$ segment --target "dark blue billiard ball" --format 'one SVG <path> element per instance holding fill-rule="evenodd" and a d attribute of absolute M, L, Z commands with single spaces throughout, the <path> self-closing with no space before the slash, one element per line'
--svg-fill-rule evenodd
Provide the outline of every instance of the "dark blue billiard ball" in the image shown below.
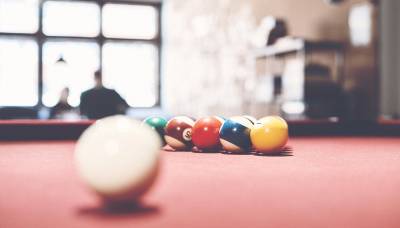
<path fill-rule="evenodd" d="M 224 150 L 235 153 L 246 152 L 251 152 L 251 147 L 250 132 L 254 125 L 247 118 L 241 117 L 233 117 L 228 119 L 227 119 L 221 127 L 220 132 L 220 140 Z"/>

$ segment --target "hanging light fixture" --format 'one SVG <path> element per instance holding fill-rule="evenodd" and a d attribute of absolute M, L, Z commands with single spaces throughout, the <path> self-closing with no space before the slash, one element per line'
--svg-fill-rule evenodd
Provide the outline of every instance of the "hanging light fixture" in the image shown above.
<path fill-rule="evenodd" d="M 64 55 L 60 55 L 60 56 L 56 62 L 56 64 L 66 64 L 67 63 L 63 56 Z"/>

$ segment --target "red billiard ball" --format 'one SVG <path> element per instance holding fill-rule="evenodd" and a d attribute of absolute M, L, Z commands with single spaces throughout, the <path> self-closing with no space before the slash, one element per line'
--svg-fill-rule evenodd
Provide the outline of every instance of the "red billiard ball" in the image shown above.
<path fill-rule="evenodd" d="M 188 117 L 184 116 L 180 116 L 170 119 L 167 123 L 167 124 L 165 128 L 165 137 L 164 135 L 165 140 L 169 146 L 176 150 L 187 150 L 192 148 L 193 147 L 192 138 L 192 129 L 194 125 L 194 120 Z"/>
<path fill-rule="evenodd" d="M 220 145 L 219 130 L 220 128 L 223 123 L 223 119 L 218 117 L 206 117 L 200 119 L 195 122 L 192 133 L 192 140 L 195 146 L 199 149 L 204 151 L 211 150 L 216 150 L 220 148 L 221 144 Z"/>

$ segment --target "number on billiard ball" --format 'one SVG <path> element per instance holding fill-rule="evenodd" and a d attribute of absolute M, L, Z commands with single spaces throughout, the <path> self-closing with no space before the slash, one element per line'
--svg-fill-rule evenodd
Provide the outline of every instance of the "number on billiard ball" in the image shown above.
<path fill-rule="evenodd" d="M 194 120 L 188 117 L 184 116 L 180 116 L 172 118 L 168 121 L 166 126 L 165 129 L 165 137 L 164 135 L 165 140 L 169 146 L 176 150 L 188 150 L 192 149 L 193 145 L 192 140 L 192 129 L 194 125 Z"/>

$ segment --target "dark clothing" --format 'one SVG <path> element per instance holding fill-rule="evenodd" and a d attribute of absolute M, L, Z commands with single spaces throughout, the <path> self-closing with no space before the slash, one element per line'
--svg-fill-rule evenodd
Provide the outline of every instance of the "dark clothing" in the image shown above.
<path fill-rule="evenodd" d="M 62 114 L 69 111 L 73 110 L 73 107 L 71 106 L 67 103 L 60 102 L 55 105 L 55 106 L 51 108 L 50 113 L 50 118 L 53 119 L 58 117 Z"/>
<path fill-rule="evenodd" d="M 81 115 L 84 115 L 90 119 L 97 119 L 102 118 L 108 116 L 119 114 L 124 114 L 128 106 L 125 100 L 114 90 L 105 88 L 104 86 L 99 88 L 94 88 L 89 90 L 82 93 L 81 98 L 80 109 Z"/>

